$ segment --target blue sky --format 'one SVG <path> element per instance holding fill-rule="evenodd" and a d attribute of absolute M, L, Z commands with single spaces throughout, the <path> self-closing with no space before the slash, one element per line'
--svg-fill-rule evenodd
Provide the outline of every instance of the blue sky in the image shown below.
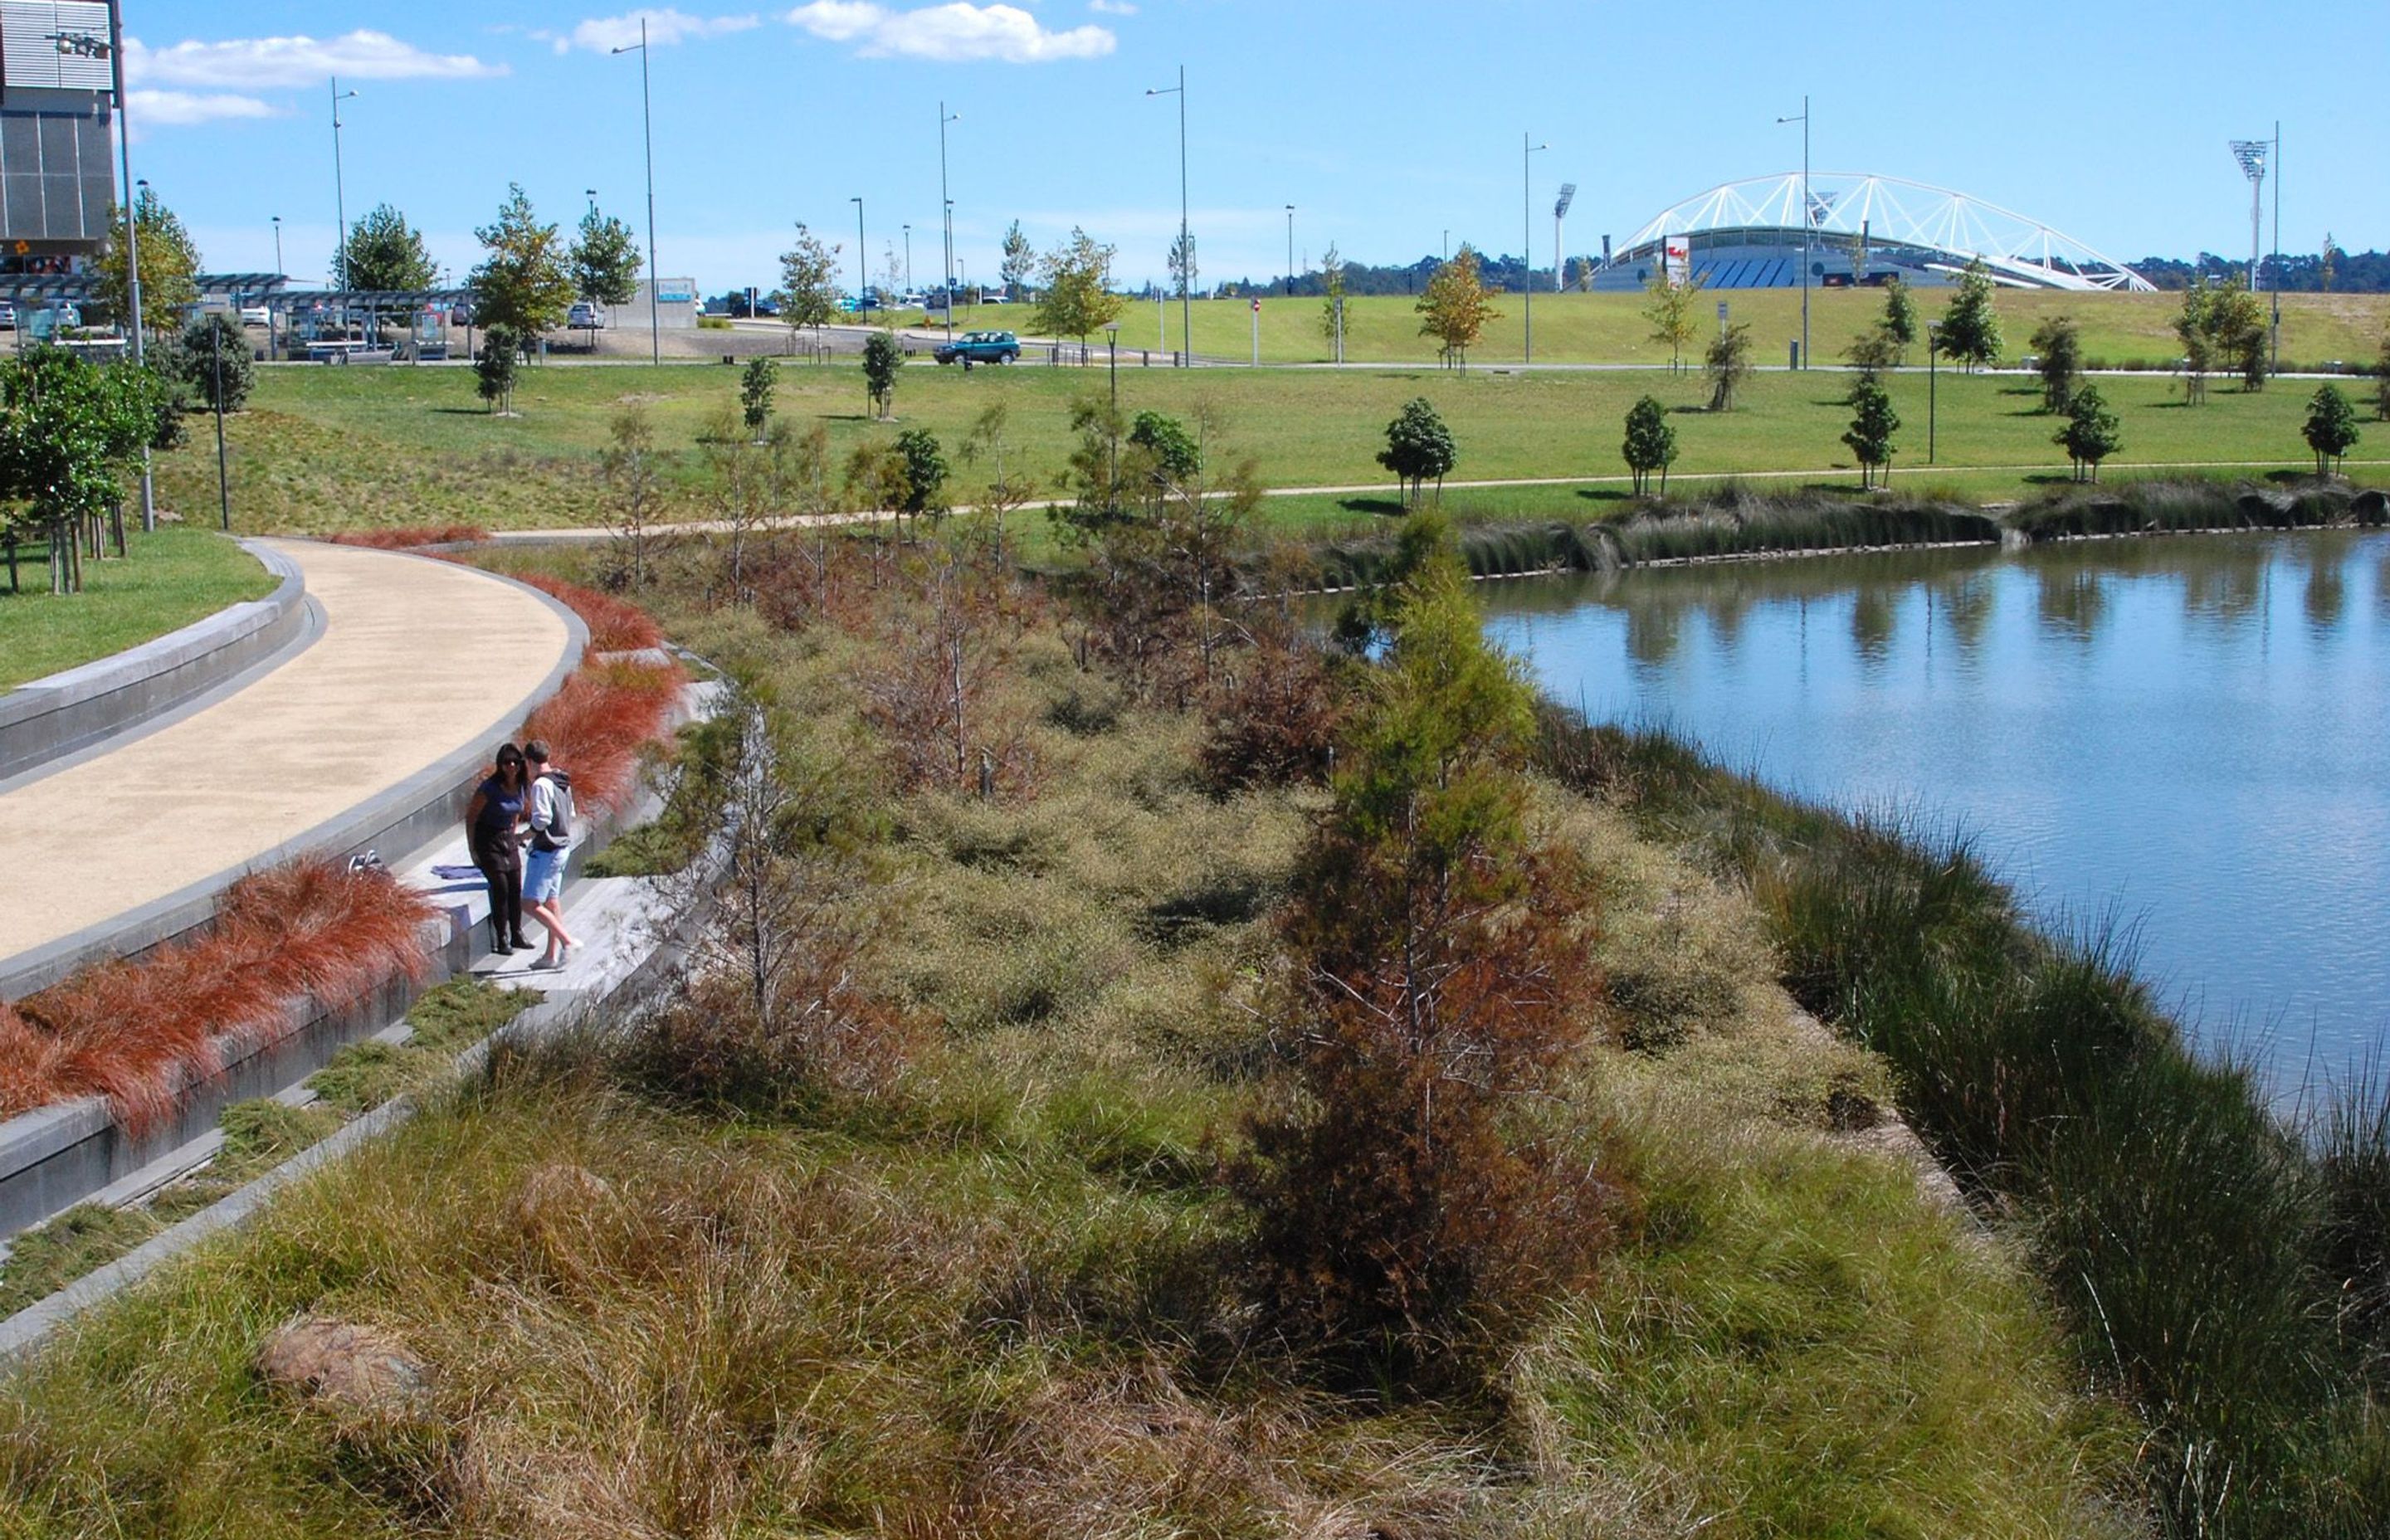
<path fill-rule="evenodd" d="M 1462 240 L 1513 252 L 1522 241 L 1522 133 L 1551 147 L 1534 160 L 1536 261 L 1549 264 L 1550 203 L 1561 181 L 1579 184 L 1569 244 L 1580 252 L 1716 182 L 1797 168 L 1800 129 L 1773 122 L 1813 96 L 1817 169 L 1878 172 L 1952 187 L 2045 222 L 2118 259 L 2245 247 L 2247 191 L 2225 142 L 2283 129 L 2282 246 L 2313 251 L 2328 229 L 2349 250 L 2390 246 L 2390 158 L 2380 151 L 2381 69 L 2390 58 L 2390 4 L 2316 0 L 2275 23 L 2268 7 L 2211 3 L 1826 6 L 1783 3 L 1263 4 L 1255 0 L 1036 0 L 1004 6 L 874 0 L 760 8 L 692 5 L 650 9 L 661 267 L 713 289 L 777 280 L 776 256 L 801 218 L 853 250 L 859 193 L 874 271 L 909 222 L 917 280 L 937 273 L 938 102 L 946 102 L 958 250 L 970 273 L 993 275 L 1004 226 L 1016 217 L 1043 248 L 1077 225 L 1119 248 L 1118 276 L 1158 279 L 1178 212 L 1176 103 L 1143 94 L 1188 69 L 1192 212 L 1204 278 L 1275 276 L 1286 266 L 1286 204 L 1294 203 L 1296 260 L 1309 265 L 1332 239 L 1349 258 L 1403 262 Z M 637 31 L 635 8 L 477 0 L 126 0 L 136 167 L 193 228 L 211 269 L 270 269 L 276 213 L 293 275 L 320 275 L 336 227 L 328 75 L 342 76 L 347 212 L 395 202 L 460 275 L 476 258 L 471 233 L 518 179 L 548 218 L 576 220 L 593 186 L 605 207 L 644 226 L 637 58 L 606 51 Z"/>

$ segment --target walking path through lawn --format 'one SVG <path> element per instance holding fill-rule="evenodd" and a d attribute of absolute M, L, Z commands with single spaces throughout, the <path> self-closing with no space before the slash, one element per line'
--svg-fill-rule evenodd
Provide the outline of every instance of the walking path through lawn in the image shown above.
<path fill-rule="evenodd" d="M 252 860 L 397 785 L 517 718 L 566 655 L 571 636 L 563 618 L 539 597 L 468 567 L 416 557 L 299 541 L 269 543 L 303 571 L 309 596 L 321 606 L 326 628 L 314 645 L 252 684 L 164 727 L 0 792 L 0 959 L 15 957 Z"/>

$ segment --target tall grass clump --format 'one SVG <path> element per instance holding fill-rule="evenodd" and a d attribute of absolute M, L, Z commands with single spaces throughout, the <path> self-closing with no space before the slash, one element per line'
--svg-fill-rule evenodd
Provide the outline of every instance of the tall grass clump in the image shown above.
<path fill-rule="evenodd" d="M 1602 787 L 1654 828 L 1698 841 L 1743 875 L 1772 925 L 1795 997 L 1891 1062 L 1905 1108 L 1980 1200 L 2016 1213 L 2049 1290 L 2066 1310 L 2085 1371 L 2128 1400 L 2152 1427 L 2140 1470 L 2169 1534 L 2354 1537 L 2390 1524 L 2390 1432 L 2381 1404 L 2379 1319 L 2362 1303 L 2381 1280 L 2384 1113 L 2351 1103 L 2313 1147 L 2271 1115 L 2248 1067 L 2196 1055 L 2133 972 L 2131 949 L 2111 926 L 2058 937 L 2036 930 L 1960 839 L 1934 836 L 1897 821 L 1833 815 L 1773 796 L 1656 735 L 1600 727 L 1548 731 L 1550 763 L 1581 784 Z"/>
<path fill-rule="evenodd" d="M 2145 481 L 2098 489 L 2070 489 L 2049 493 L 2006 514 L 2007 525 L 2033 541 L 2097 535 L 2306 529 L 2382 523 L 2384 501 L 2381 495 L 2327 482 L 2302 482 L 2281 487 L 2217 481 Z"/>

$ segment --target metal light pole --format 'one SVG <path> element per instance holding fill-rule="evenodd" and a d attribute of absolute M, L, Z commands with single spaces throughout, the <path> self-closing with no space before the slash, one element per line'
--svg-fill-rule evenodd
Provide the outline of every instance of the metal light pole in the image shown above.
<path fill-rule="evenodd" d="M 1291 298 L 1294 275 L 1294 221 L 1295 206 L 1290 203 L 1284 206 L 1287 218 L 1287 279 L 1285 289 L 1286 295 Z"/>
<path fill-rule="evenodd" d="M 1810 302 L 1811 269 L 1813 265 L 1812 244 L 1815 219 L 1810 183 L 1810 97 L 1805 94 L 1803 112 L 1796 117 L 1779 117 L 1779 124 L 1798 121 L 1803 126 L 1803 160 L 1802 186 L 1804 239 L 1802 272 L 1802 335 L 1801 367 L 1805 370 L 1810 366 Z"/>
<path fill-rule="evenodd" d="M 2273 165 L 2273 224 L 2271 248 L 2274 264 L 2272 289 L 2272 326 L 2269 348 L 2269 372 L 2279 372 L 2279 345 L 2281 324 L 2281 281 L 2280 224 L 2281 162 L 2281 127 L 2279 119 L 2275 125 Z"/>
<path fill-rule="evenodd" d="M 212 396 L 219 477 L 220 511 L 220 529 L 229 533 L 228 472 L 224 419 L 222 357 L 223 323 L 219 320 L 211 325 Z"/>
<path fill-rule="evenodd" d="M 1532 281 L 1532 244 L 1531 178 L 1532 154 L 1548 148 L 1548 145 L 1530 144 L 1531 135 L 1523 132 L 1523 277 L 1524 344 L 1524 361 L 1532 364 L 1532 298 L 1534 288 Z"/>
<path fill-rule="evenodd" d="M 1117 414 L 1117 343 L 1119 324 L 1116 320 L 1106 324 L 1105 328 L 1108 338 L 1111 403 L 1111 410 Z"/>
<path fill-rule="evenodd" d="M 1170 88 L 1150 88 L 1146 94 L 1149 97 L 1174 94 L 1179 97 L 1179 137 L 1182 202 L 1179 286 L 1182 309 L 1182 354 L 1185 366 L 1192 366 L 1191 302 L 1191 269 L 1193 265 L 1189 213 L 1186 84 L 1185 67 L 1178 67 L 1178 84 Z"/>
<path fill-rule="evenodd" d="M 58 53 L 88 56 L 103 51 L 110 62 L 112 106 L 116 118 L 122 182 L 128 202 L 125 211 L 128 306 L 131 312 L 130 346 L 132 359 L 137 366 L 144 358 L 143 311 L 138 245 L 138 210 L 130 166 L 130 129 L 127 116 L 121 6 L 112 0 L 109 6 L 109 37 L 104 41 L 84 33 L 55 33 L 48 39 Z M 140 520 L 144 533 L 153 532 L 157 524 L 149 445 L 144 443 L 139 479 Z"/>
<path fill-rule="evenodd" d="M 857 209 L 858 245 L 857 267 L 858 275 L 858 288 L 856 299 L 858 314 L 867 314 L 868 279 L 866 249 L 864 199 L 860 195 L 849 199 Z"/>
<path fill-rule="evenodd" d="M 337 241 L 335 258 L 337 282 L 341 288 L 347 288 L 347 246 L 349 235 L 345 218 L 344 173 L 341 130 L 343 126 L 340 107 L 341 102 L 356 96 L 358 93 L 353 89 L 344 92 L 338 87 L 337 77 L 330 77 L 330 95 L 335 157 Z"/>
<path fill-rule="evenodd" d="M 939 141 L 941 177 L 941 191 L 944 225 L 944 305 L 946 333 L 950 340 L 953 335 L 953 309 L 955 298 L 955 258 L 953 226 L 953 202 L 948 192 L 947 173 L 946 124 L 960 120 L 960 114 L 947 114 L 943 99 L 939 104 Z"/>
<path fill-rule="evenodd" d="M 1565 216 L 1571 206 L 1576 187 L 1574 183 L 1563 183 L 1557 199 L 1554 209 L 1555 231 L 1555 295 L 1563 292 L 1565 285 L 1565 264 L 1563 233 Z"/>
<path fill-rule="evenodd" d="M 2271 147 L 2269 141 L 2230 141 L 2230 148 L 2252 187 L 2252 254 L 2248 268 L 2247 287 L 2253 294 L 2257 290 L 2263 222 L 2263 185 L 2267 172 L 2267 158 Z"/>
<path fill-rule="evenodd" d="M 1929 344 L 1929 466 L 1935 463 L 1936 443 L 1935 440 L 1938 417 L 1938 335 L 1942 327 L 1942 322 L 1928 322 Z"/>
<path fill-rule="evenodd" d="M 904 238 L 905 264 L 905 284 L 908 293 L 914 289 L 912 263 L 910 246 L 910 226 L 908 222 L 902 226 Z"/>
<path fill-rule="evenodd" d="M 651 344 L 651 365 L 661 366 L 659 295 L 660 276 L 656 255 L 656 229 L 649 38 L 646 15 L 642 14 L 640 21 L 640 44 L 611 48 L 612 55 L 637 52 L 641 62 L 643 139 L 645 148 Z"/>
<path fill-rule="evenodd" d="M 276 252 L 276 269 L 277 276 L 286 275 L 282 246 L 282 217 L 275 214 L 271 217 Z"/>

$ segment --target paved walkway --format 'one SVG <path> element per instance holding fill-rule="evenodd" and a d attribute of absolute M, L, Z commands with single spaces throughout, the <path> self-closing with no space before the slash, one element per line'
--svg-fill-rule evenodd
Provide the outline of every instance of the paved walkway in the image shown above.
<path fill-rule="evenodd" d="M 565 656 L 571 637 L 564 621 L 541 598 L 466 566 L 306 541 L 270 543 L 297 564 L 325 617 L 325 633 L 306 650 L 237 693 L 114 749 L 0 793 L 0 960 L 45 945 L 261 856 L 457 752 L 532 697 Z"/>

